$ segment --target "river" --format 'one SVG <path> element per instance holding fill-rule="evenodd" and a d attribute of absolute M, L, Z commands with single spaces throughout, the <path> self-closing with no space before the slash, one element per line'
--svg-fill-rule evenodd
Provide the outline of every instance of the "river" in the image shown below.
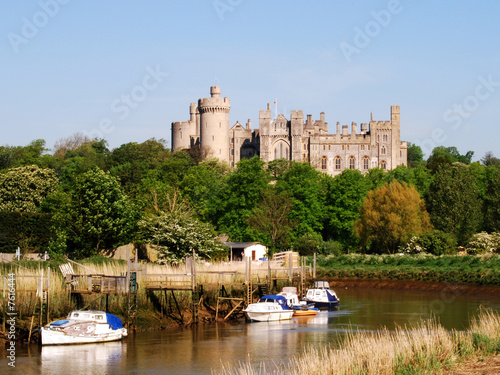
<path fill-rule="evenodd" d="M 319 347 L 326 345 L 334 346 L 347 330 L 372 331 L 384 326 L 391 330 L 434 316 L 448 330 L 467 330 L 470 318 L 477 313 L 480 306 L 500 311 L 500 298 L 463 295 L 444 289 L 439 292 L 424 292 L 385 290 L 358 290 L 351 288 L 336 291 L 341 300 L 339 311 L 322 311 L 316 317 L 295 319 L 290 321 L 265 323 L 247 323 L 243 320 L 220 324 L 203 324 L 189 328 L 137 333 L 120 342 L 72 346 L 40 347 L 36 345 L 16 347 L 15 369 L 9 366 L 4 348 L 0 349 L 0 362 L 1 374 L 175 374 L 218 374 L 223 366 L 232 366 L 248 361 L 256 366 L 260 363 L 281 363 L 291 356 L 299 353 L 308 345 Z"/>

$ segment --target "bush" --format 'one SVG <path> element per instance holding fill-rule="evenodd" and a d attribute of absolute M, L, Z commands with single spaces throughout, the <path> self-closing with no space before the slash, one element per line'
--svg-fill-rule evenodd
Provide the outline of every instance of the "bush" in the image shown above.
<path fill-rule="evenodd" d="M 482 232 L 473 235 L 466 248 L 467 252 L 471 254 L 494 253 L 500 253 L 500 233 L 497 232 L 490 234 L 486 232 Z"/>
<path fill-rule="evenodd" d="M 420 236 L 419 241 L 421 245 L 425 252 L 436 255 L 451 254 L 455 252 L 457 244 L 457 240 L 453 234 L 443 232 L 439 230 L 434 230 L 424 235 Z"/>
<path fill-rule="evenodd" d="M 341 243 L 338 242 L 333 240 L 328 240 L 330 241 L 322 241 L 319 245 L 319 253 L 325 255 L 333 255 L 338 256 L 344 253 L 344 249 Z"/>

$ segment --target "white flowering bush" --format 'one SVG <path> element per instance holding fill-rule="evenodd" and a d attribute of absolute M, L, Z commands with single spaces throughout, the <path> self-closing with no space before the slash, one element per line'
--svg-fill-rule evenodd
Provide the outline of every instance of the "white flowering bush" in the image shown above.
<path fill-rule="evenodd" d="M 54 171 L 50 169 L 44 169 L 34 165 L 30 165 L 11 169 L 4 173 L 0 174 L 0 211 L 13 212 L 37 212 L 41 204 L 49 194 L 55 191 L 58 184 L 58 180 Z"/>
<path fill-rule="evenodd" d="M 422 253 L 425 249 L 420 245 L 419 241 L 419 237 L 415 236 L 414 236 L 404 245 L 400 246 L 399 251 L 400 253 L 409 254 L 417 254 Z"/>
<path fill-rule="evenodd" d="M 500 253 L 500 233 L 496 232 L 490 234 L 486 232 L 481 232 L 472 236 L 466 249 L 469 254 L 495 253 Z"/>
<path fill-rule="evenodd" d="M 166 212 L 161 212 L 158 214 L 154 214 L 139 222 L 139 226 L 141 230 L 141 237 L 147 243 L 152 244 L 157 246 L 159 250 L 159 263 L 177 264 L 184 261 L 185 257 L 191 255 L 194 249 L 197 256 L 204 258 L 210 258 L 218 252 L 223 251 L 224 247 L 217 239 L 213 227 L 209 224 L 200 221 L 186 213 L 174 212 L 170 213 Z"/>

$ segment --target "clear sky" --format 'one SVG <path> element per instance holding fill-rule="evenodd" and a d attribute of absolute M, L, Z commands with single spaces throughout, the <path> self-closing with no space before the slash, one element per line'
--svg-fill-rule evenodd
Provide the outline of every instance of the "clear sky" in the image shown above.
<path fill-rule="evenodd" d="M 230 125 L 252 119 L 252 127 L 258 127 L 258 112 L 277 99 L 279 112 L 289 117 L 291 110 L 301 110 L 317 119 L 323 110 L 333 134 L 337 120 L 342 124 L 369 122 L 372 111 L 375 120 L 390 120 L 390 105 L 401 105 L 402 139 L 420 145 L 427 155 L 437 145 L 456 146 L 460 152 L 475 151 L 474 160 L 480 160 L 488 150 L 500 158 L 500 1 L 475 1 L 387 0 L 381 1 L 297 0 L 197 0 L 183 1 L 153 0 L 149 1 L 101 0 L 2 0 L 0 6 L 0 145 L 23 146 L 36 139 L 44 139 L 50 149 L 58 139 L 78 132 L 106 139 L 111 150 L 127 142 L 142 142 L 153 137 L 165 139 L 170 147 L 170 123 L 189 119 L 189 103 L 210 95 L 210 85 L 220 85 L 223 96 L 231 98 Z"/>

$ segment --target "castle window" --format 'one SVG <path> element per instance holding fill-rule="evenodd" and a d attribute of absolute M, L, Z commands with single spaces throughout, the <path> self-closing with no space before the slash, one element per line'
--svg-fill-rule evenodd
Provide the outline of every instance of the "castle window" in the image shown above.
<path fill-rule="evenodd" d="M 321 168 L 322 170 L 326 170 L 327 168 L 327 157 L 325 156 L 323 156 L 321 162 Z"/>
<path fill-rule="evenodd" d="M 361 149 L 362 151 L 365 150 L 365 145 L 361 145 Z"/>
<path fill-rule="evenodd" d="M 323 145 L 323 150 L 326 150 L 326 145 Z"/>
<path fill-rule="evenodd" d="M 383 135 L 383 141 L 387 142 L 388 140 L 388 135 Z"/>
<path fill-rule="evenodd" d="M 354 156 L 351 156 L 349 159 L 349 169 L 355 169 L 355 160 Z"/>
<path fill-rule="evenodd" d="M 381 161 L 380 163 L 380 167 L 385 170 L 386 168 L 386 162 L 385 161 Z"/>
<path fill-rule="evenodd" d="M 371 149 L 369 144 L 368 146 L 368 150 L 370 150 Z"/>
<path fill-rule="evenodd" d="M 331 145 L 329 145 L 328 148 L 328 150 L 331 150 Z"/>
<path fill-rule="evenodd" d="M 288 148 L 285 149 L 286 159 L 288 160 L 289 159 Z"/>
<path fill-rule="evenodd" d="M 230 143 L 234 143 L 234 139 L 232 138 L 231 137 Z"/>
<path fill-rule="evenodd" d="M 278 159 L 277 158 L 277 150 L 275 147 L 274 152 L 274 160 Z"/>
<path fill-rule="evenodd" d="M 341 159 L 338 155 L 335 159 L 335 168 L 336 170 L 340 170 L 341 168 Z"/>
<path fill-rule="evenodd" d="M 381 154 L 384 155 L 386 154 L 386 147 L 384 146 L 382 146 L 381 150 Z"/>
<path fill-rule="evenodd" d="M 280 143 L 280 158 L 283 158 L 283 143 Z"/>
<path fill-rule="evenodd" d="M 212 135 L 212 139 L 214 142 L 214 135 Z"/>
<path fill-rule="evenodd" d="M 234 155 L 234 149 L 231 149 L 231 155 Z"/>
<path fill-rule="evenodd" d="M 369 159 L 366 155 L 363 159 L 363 168 L 364 170 L 368 170 L 369 168 Z"/>

